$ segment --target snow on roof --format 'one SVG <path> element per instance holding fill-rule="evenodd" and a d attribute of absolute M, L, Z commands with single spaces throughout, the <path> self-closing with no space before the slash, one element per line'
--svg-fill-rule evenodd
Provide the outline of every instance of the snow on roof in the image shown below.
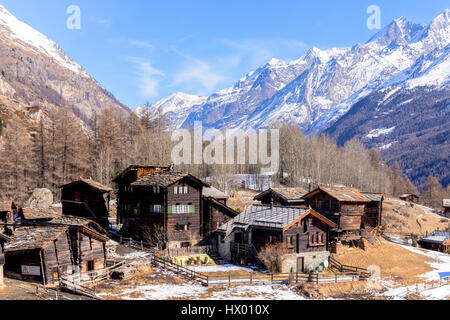
<path fill-rule="evenodd" d="M 436 230 L 426 237 L 422 238 L 421 240 L 425 242 L 442 243 L 447 242 L 445 241 L 450 240 L 450 232 L 446 231 Z"/>
<path fill-rule="evenodd" d="M 216 188 L 212 186 L 208 187 L 203 189 L 203 196 L 207 197 L 211 197 L 217 199 L 227 199 L 228 197 L 225 193 Z"/>

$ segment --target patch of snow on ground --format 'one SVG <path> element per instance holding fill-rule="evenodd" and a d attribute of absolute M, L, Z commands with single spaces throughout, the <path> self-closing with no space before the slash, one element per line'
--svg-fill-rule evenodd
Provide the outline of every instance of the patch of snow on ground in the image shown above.
<path fill-rule="evenodd" d="M 253 270 L 249 268 L 242 267 L 231 265 L 218 265 L 214 266 L 204 266 L 190 267 L 189 269 L 193 270 L 197 272 L 203 272 L 208 273 L 219 272 L 240 271 L 254 272 L 253 271 Z"/>
<path fill-rule="evenodd" d="M 304 298 L 297 294 L 286 286 L 277 285 L 245 286 L 241 286 L 222 288 L 208 292 L 208 288 L 195 284 L 186 284 L 180 285 L 165 284 L 161 285 L 151 285 L 139 286 L 135 288 L 126 290 L 120 293 L 120 298 L 127 300 L 165 300 L 172 299 L 227 300 L 304 300 Z M 136 295 L 136 293 L 142 294 L 133 299 L 130 295 Z M 100 294 L 105 297 L 108 294 Z"/>
<path fill-rule="evenodd" d="M 396 127 L 394 126 L 395 127 L 387 128 L 382 128 L 371 130 L 367 136 L 366 137 L 370 139 L 379 137 L 383 135 L 386 135 L 392 132 Z"/>
<path fill-rule="evenodd" d="M 439 272 L 450 272 L 450 255 L 443 253 L 435 251 L 420 249 L 414 247 L 402 246 L 402 247 L 416 253 L 421 254 L 430 258 L 434 260 L 434 262 L 430 262 L 429 265 L 436 270 L 434 270 L 421 276 L 427 280 L 440 280 Z M 447 288 L 450 290 L 450 287 Z"/>

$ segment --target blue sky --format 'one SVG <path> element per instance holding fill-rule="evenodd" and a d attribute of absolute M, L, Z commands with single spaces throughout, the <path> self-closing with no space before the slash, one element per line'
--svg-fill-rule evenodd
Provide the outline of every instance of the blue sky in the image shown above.
<path fill-rule="evenodd" d="M 310 0 L 228 0 L 224 1 L 210 0 L 161 1 L 143 0 L 0 0 L 1 4 L 17 17 L 52 39 L 90 74 L 121 101 L 131 108 L 141 105 L 146 101 L 153 103 L 177 91 L 193 94 L 208 95 L 233 84 L 247 73 L 265 64 L 273 57 L 286 60 L 299 59 L 312 45 L 322 49 L 351 46 L 358 42 L 365 43 L 377 30 L 368 30 L 366 23 L 369 16 L 366 12 L 369 5 L 378 5 L 381 10 L 381 23 L 384 27 L 397 17 L 404 16 L 417 23 L 427 24 L 436 16 L 449 7 L 448 0 L 397 0 L 393 1 L 375 0 L 316 1 Z M 81 10 L 81 30 L 70 30 L 65 26 L 69 15 L 65 12 L 70 5 L 77 5 Z"/>

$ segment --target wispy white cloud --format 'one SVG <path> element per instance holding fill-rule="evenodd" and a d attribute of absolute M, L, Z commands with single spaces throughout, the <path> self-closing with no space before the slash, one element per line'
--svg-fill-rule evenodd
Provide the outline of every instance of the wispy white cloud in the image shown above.
<path fill-rule="evenodd" d="M 131 39 L 129 39 L 128 42 L 132 46 L 140 48 L 153 50 L 154 49 L 154 45 L 148 42 L 144 41 L 137 40 Z"/>
<path fill-rule="evenodd" d="M 126 57 L 126 60 L 130 62 L 134 65 L 135 71 L 138 78 L 138 84 L 141 95 L 146 98 L 153 98 L 158 96 L 158 92 L 160 83 L 165 77 L 165 73 L 157 68 L 153 67 L 151 63 L 140 58 L 134 57 Z"/>
<path fill-rule="evenodd" d="M 219 37 L 218 42 L 233 50 L 235 55 L 241 59 L 241 61 L 248 59 L 253 66 L 259 66 L 265 64 L 273 58 L 287 59 L 298 58 L 303 55 L 308 46 L 306 43 L 293 39 L 275 38 L 258 39 L 234 40 Z"/>
<path fill-rule="evenodd" d="M 227 78 L 223 75 L 218 68 L 204 60 L 184 55 L 185 59 L 183 66 L 179 71 L 174 73 L 172 86 L 182 86 L 189 90 L 198 89 L 196 93 L 201 95 L 205 94 L 209 94 L 216 89 L 219 84 Z"/>
<path fill-rule="evenodd" d="M 98 17 L 94 16 L 92 16 L 91 15 L 90 20 L 98 24 L 103 26 L 110 27 L 112 24 L 112 20 L 110 19 Z"/>

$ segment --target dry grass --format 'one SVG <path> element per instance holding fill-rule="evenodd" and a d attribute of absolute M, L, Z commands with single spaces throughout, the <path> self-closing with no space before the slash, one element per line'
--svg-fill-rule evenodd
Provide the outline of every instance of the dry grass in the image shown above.
<path fill-rule="evenodd" d="M 241 209 L 240 210 L 244 211 L 249 207 L 257 202 L 252 199 L 260 192 L 258 192 L 251 190 L 240 190 L 235 192 L 234 192 L 233 196 L 228 199 L 227 204 L 229 206 L 235 210 Z"/>
<path fill-rule="evenodd" d="M 407 205 L 403 201 L 393 198 L 387 198 L 383 204 L 383 212 L 382 223 L 385 230 L 389 232 L 414 233 L 420 235 L 425 235 L 427 232 L 430 233 L 438 229 L 445 230 L 450 227 L 450 221 L 431 213 L 427 213 L 423 207 L 415 204 L 413 208 Z"/>
<path fill-rule="evenodd" d="M 403 284 L 411 284 L 422 280 L 418 276 L 433 270 L 431 266 L 426 262 L 434 262 L 431 258 L 410 251 L 398 245 L 390 243 L 384 239 L 380 239 L 381 244 L 377 246 L 370 245 L 367 251 L 356 248 L 352 249 L 344 247 L 342 254 L 332 256 L 343 264 L 365 268 L 372 266 L 378 266 L 381 270 L 381 275 L 383 278 L 392 277 Z"/>

